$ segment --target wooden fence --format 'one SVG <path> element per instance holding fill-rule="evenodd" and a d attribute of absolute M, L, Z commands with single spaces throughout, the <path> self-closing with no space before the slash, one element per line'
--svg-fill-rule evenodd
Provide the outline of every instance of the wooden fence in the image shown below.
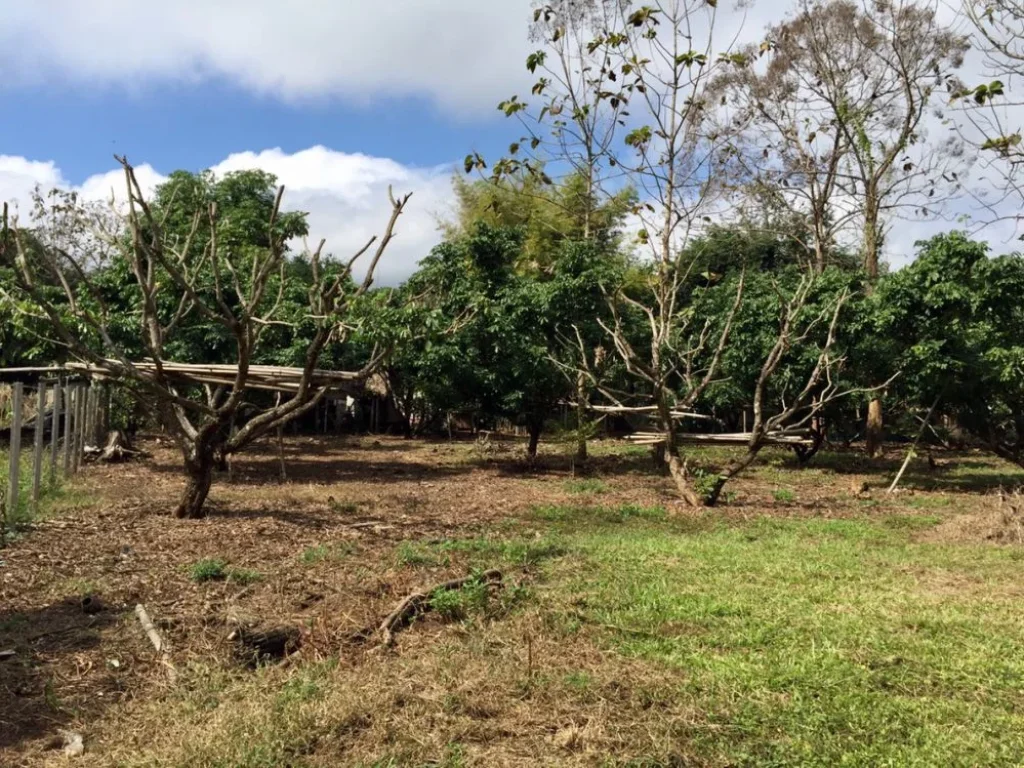
<path fill-rule="evenodd" d="M 109 415 L 109 391 L 105 385 L 62 378 L 58 379 L 42 379 L 27 387 L 22 381 L 11 384 L 8 467 L 6 489 L 0 489 L 4 496 L 0 509 L 4 514 L 4 529 L 24 515 L 24 510 L 37 513 L 44 487 L 55 487 L 60 479 L 67 478 L 79 472 L 86 445 L 99 445 L 107 432 Z M 35 415 L 25 420 L 25 405 L 34 405 Z M 30 434 L 31 450 L 24 440 Z"/>

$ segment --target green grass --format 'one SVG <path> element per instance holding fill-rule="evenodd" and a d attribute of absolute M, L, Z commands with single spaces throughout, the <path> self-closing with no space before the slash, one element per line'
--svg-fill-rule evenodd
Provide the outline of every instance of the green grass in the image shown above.
<path fill-rule="evenodd" d="M 779 488 L 773 492 L 773 500 L 784 503 L 791 503 L 795 501 L 796 495 L 792 490 Z"/>
<path fill-rule="evenodd" d="M 1016 594 L 1021 562 L 1020 551 L 977 545 L 917 544 L 912 535 L 939 520 L 918 515 L 854 520 L 761 520 L 742 525 L 724 523 L 682 533 L 645 519 L 575 532 L 563 525 L 564 544 L 576 554 L 548 567 L 569 631 L 590 628 L 604 643 L 628 656 L 686 672 L 680 694 L 707 720 L 680 726 L 679 738 L 710 764 L 765 766 L 800 765 L 994 766 L 1024 765 L 1024 620 Z"/>
<path fill-rule="evenodd" d="M 607 484 L 599 479 L 593 478 L 576 479 L 565 482 L 565 488 L 568 493 L 577 494 L 597 494 L 604 493 L 607 489 Z"/>
<path fill-rule="evenodd" d="M 218 580 L 225 580 L 227 565 L 224 560 L 212 558 L 206 558 L 193 563 L 189 568 L 189 576 L 192 581 L 199 583 Z"/>
<path fill-rule="evenodd" d="M 225 581 L 245 585 L 251 584 L 262 580 L 263 576 L 260 572 L 249 568 L 230 567 L 223 559 L 215 558 L 207 558 L 194 562 L 188 569 L 190 579 L 197 583 L 203 583 L 211 581 Z"/>
<path fill-rule="evenodd" d="M 0 521 L 9 536 L 15 535 L 34 520 L 38 514 L 32 509 L 33 457 L 31 450 L 22 450 L 19 465 L 19 488 L 17 509 L 13 510 L 8 509 L 9 478 L 9 451 L 3 448 L 0 452 L 0 507 L 5 515 Z M 59 469 L 53 484 L 49 480 L 49 445 L 47 444 L 43 459 L 44 463 L 41 478 L 39 516 L 44 516 L 60 497 L 62 489 Z"/>
<path fill-rule="evenodd" d="M 307 548 L 302 552 L 301 559 L 304 564 L 311 565 L 327 561 L 336 561 L 344 559 L 356 551 L 356 547 L 352 544 L 348 542 L 335 542 L 328 544 L 321 544 Z"/>

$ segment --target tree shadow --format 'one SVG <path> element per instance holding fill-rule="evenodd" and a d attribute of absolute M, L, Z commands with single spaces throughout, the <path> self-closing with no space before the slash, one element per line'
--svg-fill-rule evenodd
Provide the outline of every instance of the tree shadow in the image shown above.
<path fill-rule="evenodd" d="M 120 612 L 117 608 L 103 606 L 96 597 L 70 597 L 39 610 L 22 611 L 8 610 L 0 611 L 0 651 L 13 650 L 15 655 L 0 661 L 0 749 L 14 747 L 22 742 L 56 735 L 56 730 L 84 714 L 77 702 L 74 708 L 61 702 L 65 693 L 72 694 L 75 683 L 66 676 L 55 674 L 56 668 L 97 647 L 101 642 L 103 630 L 119 622 Z M 116 698 L 112 696 L 107 699 L 91 697 L 87 706 L 92 709 Z"/>

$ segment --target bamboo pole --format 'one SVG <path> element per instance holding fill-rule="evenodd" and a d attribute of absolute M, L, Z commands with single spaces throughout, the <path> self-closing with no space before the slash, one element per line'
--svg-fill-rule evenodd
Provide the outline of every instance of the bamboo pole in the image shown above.
<path fill-rule="evenodd" d="M 46 394 L 47 388 L 45 383 L 40 379 L 37 389 L 37 408 L 33 452 L 33 477 L 32 492 L 33 514 L 38 513 L 43 457 L 46 402 Z"/>

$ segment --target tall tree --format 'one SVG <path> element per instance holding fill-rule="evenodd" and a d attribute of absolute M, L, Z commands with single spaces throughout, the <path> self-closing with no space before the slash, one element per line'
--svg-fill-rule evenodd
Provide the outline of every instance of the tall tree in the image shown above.
<path fill-rule="evenodd" d="M 743 293 L 743 278 L 731 283 L 732 299 L 717 317 L 700 316 L 695 310 L 710 279 L 696 270 L 699 261 L 687 246 L 715 218 L 734 209 L 736 174 L 744 174 L 733 135 L 710 118 L 715 96 L 711 86 L 718 74 L 750 64 L 745 53 L 715 50 L 716 2 L 705 0 L 668 0 L 638 7 L 619 0 L 579 3 L 566 1 L 537 8 L 534 31 L 545 46 L 528 57 L 527 68 L 540 75 L 532 91 L 539 108 L 514 95 L 499 106 L 506 114 L 520 118 L 529 131 L 492 170 L 497 178 L 524 171 L 548 183 L 547 167 L 582 168 L 592 181 L 586 189 L 596 196 L 627 186 L 637 189 L 638 203 L 633 209 L 639 253 L 650 262 L 642 292 L 617 290 L 611 297 L 612 321 L 602 323 L 618 358 L 655 415 L 664 463 L 684 500 L 694 505 L 717 500 L 722 483 L 707 484 L 695 477 L 682 453 L 678 415 L 696 406 L 716 378 Z M 785 303 L 777 328 L 779 347 L 764 361 L 766 382 L 782 363 L 781 350 L 806 338 L 799 319 L 810 290 L 799 286 Z M 782 421 L 806 410 L 804 397 Z M 467 157 L 468 168 L 483 166 L 482 157 Z M 524 145 L 543 156 L 522 158 Z M 755 456 L 766 431 L 750 444 Z M 634 331 L 638 319 L 644 331 L 638 339 Z M 767 431 L 782 422 L 764 420 Z"/>
<path fill-rule="evenodd" d="M 930 216 L 960 187 L 959 176 L 964 164 L 963 147 L 955 134 L 929 140 L 924 119 L 940 103 L 940 95 L 959 66 L 968 47 L 966 39 L 939 21 L 935 6 L 912 0 L 860 3 L 849 0 L 803 0 L 795 17 L 769 30 L 768 45 L 799 88 L 794 97 L 810 99 L 823 109 L 819 120 L 846 149 L 836 181 L 839 195 L 855 206 L 861 251 L 869 288 L 878 279 L 886 231 L 895 217 L 909 215 Z M 874 455 L 881 446 L 883 431 L 881 398 L 870 400 L 866 436 L 869 455 Z"/>

